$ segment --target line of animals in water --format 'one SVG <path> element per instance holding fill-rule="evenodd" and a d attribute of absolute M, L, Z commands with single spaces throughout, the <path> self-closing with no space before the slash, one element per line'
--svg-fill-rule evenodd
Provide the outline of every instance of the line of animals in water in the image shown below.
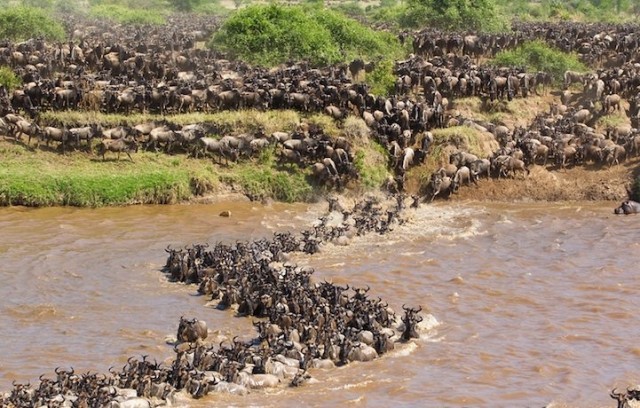
<path fill-rule="evenodd" d="M 42 375 L 38 386 L 14 383 L 11 391 L 0 394 L 0 407 L 149 407 L 188 402 L 190 398 L 200 398 L 210 393 L 221 392 L 243 395 L 251 390 L 275 387 L 288 382 L 291 387 L 314 381 L 312 369 L 329 369 L 356 361 L 370 361 L 419 336 L 423 326 L 422 307 L 402 306 L 403 312 L 400 316 L 383 300 L 370 295 L 370 287 L 340 286 L 326 281 L 314 283 L 311 279 L 314 270 L 285 261 L 291 252 L 317 253 L 323 243 L 332 242 L 337 244 L 348 235 L 385 234 L 404 222 L 406 195 L 397 195 L 387 200 L 370 196 L 346 210 L 335 197 L 329 200 L 329 211 L 315 222 L 312 228 L 299 233 L 275 232 L 273 238 L 231 243 L 196 244 L 177 249 L 167 248 L 168 256 L 164 271 L 171 281 L 198 285 L 198 293 L 217 302 L 216 308 L 220 310 L 234 309 L 237 316 L 252 317 L 258 335 L 248 340 L 239 337 L 211 339 L 205 320 L 181 317 L 173 346 L 175 357 L 163 363 L 145 357 L 130 357 L 120 371 L 112 367 L 107 374 L 77 373 L 72 369 L 55 368 L 55 379 Z M 415 198 L 410 206 L 417 206 Z"/>

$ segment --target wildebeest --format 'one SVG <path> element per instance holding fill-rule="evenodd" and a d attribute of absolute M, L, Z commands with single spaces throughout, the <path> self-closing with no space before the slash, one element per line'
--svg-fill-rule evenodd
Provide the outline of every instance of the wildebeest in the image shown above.
<path fill-rule="evenodd" d="M 207 324 L 204 321 L 196 319 L 187 319 L 182 316 L 180 322 L 177 333 L 177 338 L 178 342 L 194 342 L 198 340 L 203 340 L 207 338 L 208 334 Z"/>
<path fill-rule="evenodd" d="M 70 132 L 65 128 L 60 128 L 49 126 L 42 128 L 39 135 L 40 139 L 45 140 L 47 148 L 51 140 L 59 142 L 63 153 L 65 152 L 68 143 L 71 137 Z"/>
<path fill-rule="evenodd" d="M 138 152 L 138 144 L 135 139 L 131 138 L 122 138 L 120 139 L 104 139 L 97 145 L 98 155 L 102 155 L 103 161 L 105 158 L 105 153 L 108 151 L 117 153 L 117 159 L 119 162 L 120 154 L 121 152 L 125 152 L 129 158 L 132 163 L 133 160 L 130 154 L 131 151 Z"/>

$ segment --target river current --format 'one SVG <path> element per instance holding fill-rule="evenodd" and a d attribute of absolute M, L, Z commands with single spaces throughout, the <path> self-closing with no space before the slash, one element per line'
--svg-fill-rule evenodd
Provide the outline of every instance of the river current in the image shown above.
<path fill-rule="evenodd" d="M 640 306 L 640 285 L 636 282 L 640 257 L 639 217 L 612 215 L 613 203 L 511 204 L 447 203 L 427 205 L 409 212 L 410 220 L 388 235 L 357 237 L 346 247 L 327 245 L 316 256 L 295 255 L 295 261 L 315 268 L 314 279 L 371 288 L 368 295 L 386 300 L 398 312 L 404 304 L 422 307 L 431 314 L 432 328 L 422 333 L 422 337 L 371 363 L 355 363 L 332 370 L 311 372 L 320 381 L 296 389 L 287 387 L 253 392 L 246 396 L 210 395 L 191 406 L 303 406 L 540 407 L 552 403 L 570 407 L 614 407 L 609 391 L 640 383 L 640 329 L 636 319 Z M 241 202 L 208 205 L 148 206 L 95 209 L 54 208 L 32 209 L 17 207 L 0 209 L 0 328 L 0 390 L 9 390 L 12 381 L 37 383 L 40 374 L 52 377 L 55 367 L 72 367 L 78 372 L 107 372 L 110 366 L 121 368 L 129 356 L 147 355 L 160 361 L 174 355 L 165 338 L 175 335 L 180 316 L 202 318 L 215 333 L 252 337 L 255 333 L 250 320 L 204 306 L 207 299 L 196 295 L 196 287 L 170 283 L 160 271 L 166 259 L 165 246 L 259 238 L 277 231 L 305 229 L 326 209 L 326 205 L 263 205 Z M 218 217 L 220 210 L 232 210 L 231 218 Z"/>

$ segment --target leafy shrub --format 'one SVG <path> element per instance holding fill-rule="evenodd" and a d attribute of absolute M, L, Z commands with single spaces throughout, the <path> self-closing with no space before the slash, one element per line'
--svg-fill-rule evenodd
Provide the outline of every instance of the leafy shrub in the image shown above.
<path fill-rule="evenodd" d="M 60 23 L 54 20 L 43 10 L 30 7 L 9 7 L 0 11 L 0 38 L 5 38 L 18 41 L 36 37 L 42 37 L 48 40 L 57 41 L 64 39 L 65 35 L 64 29 Z"/>
<path fill-rule="evenodd" d="M 394 62 L 389 59 L 384 59 L 377 63 L 374 69 L 371 73 L 367 74 L 366 81 L 370 86 L 371 92 L 375 95 L 380 95 L 384 96 L 393 94 L 396 77 L 393 73 Z"/>
<path fill-rule="evenodd" d="M 165 23 L 165 17 L 160 11 L 149 9 L 132 9 L 121 5 L 111 4 L 105 4 L 101 5 L 92 6 L 90 14 L 94 17 L 99 18 L 105 18 L 122 24 L 131 25 L 161 25 Z"/>
<path fill-rule="evenodd" d="M 351 60 L 355 58 L 372 59 L 389 54 L 390 49 L 398 50 L 397 40 L 392 34 L 375 32 L 335 11 L 307 5 L 299 6 L 272 5 L 253 5 L 238 11 L 229 18 L 211 40 L 209 46 L 223 51 L 234 57 L 253 63 L 268 66 L 272 66 L 292 60 L 305 60 L 316 66 Z"/>
<path fill-rule="evenodd" d="M 406 23 L 417 24 L 421 26 L 427 25 L 449 30 L 497 32 L 508 30 L 508 20 L 499 13 L 495 0 L 408 0 L 406 14 L 403 18 Z"/>
<path fill-rule="evenodd" d="M 492 63 L 498 66 L 514 66 L 526 68 L 527 71 L 532 72 L 542 71 L 551 74 L 556 82 L 561 82 L 565 71 L 570 70 L 581 72 L 587 71 L 587 67 L 579 61 L 578 56 L 574 53 L 566 53 L 551 47 L 543 41 L 537 40 L 524 43 L 515 49 L 501 52 L 497 54 Z"/>
<path fill-rule="evenodd" d="M 0 69 L 0 85 L 4 86 L 9 92 L 10 92 L 17 88 L 21 85 L 22 81 L 10 68 L 6 66 L 2 66 Z"/>

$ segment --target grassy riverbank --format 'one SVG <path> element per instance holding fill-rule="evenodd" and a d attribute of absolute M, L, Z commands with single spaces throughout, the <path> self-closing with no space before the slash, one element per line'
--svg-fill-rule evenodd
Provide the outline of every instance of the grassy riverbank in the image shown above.
<path fill-rule="evenodd" d="M 300 171 L 290 173 L 278 170 L 266 163 L 256 161 L 221 167 L 206 159 L 192 159 L 182 155 L 170 156 L 162 153 L 142 152 L 134 154 L 135 162 L 129 161 L 124 154 L 119 162 L 113 158 L 105 160 L 82 152 L 76 152 L 65 155 L 56 152 L 34 151 L 25 146 L 6 141 L 0 143 L 0 153 L 3 158 L 0 170 L 0 205 L 51 206 L 55 205 L 88 206 L 139 204 L 168 204 L 180 202 L 198 196 L 231 190 L 257 197 L 270 197 L 283 201 L 306 201 L 312 196 L 312 187 L 307 181 L 305 173 Z"/>
<path fill-rule="evenodd" d="M 269 149 L 252 159 L 220 166 L 211 159 L 193 159 L 184 154 L 171 155 L 145 151 L 132 154 L 134 163 L 124 153 L 118 162 L 113 153 L 108 153 L 106 160 L 85 151 L 77 151 L 64 154 L 42 146 L 36 149 L 34 140 L 29 147 L 25 141 L 14 143 L 12 139 L 4 140 L 0 138 L 0 205 L 51 206 L 64 205 L 86 207 L 138 204 L 172 204 L 200 197 L 232 192 L 243 194 L 253 199 L 269 198 L 280 201 L 291 202 L 309 201 L 315 196 L 323 193 L 323 188 L 315 184 L 307 169 L 282 167 L 277 164 L 275 149 Z M 294 111 L 243 111 L 212 114 L 195 114 L 174 116 L 166 118 L 178 124 L 209 122 L 224 128 L 232 129 L 234 133 L 251 132 L 261 127 L 268 133 L 276 131 L 292 131 L 302 120 L 323 127 L 326 134 L 333 136 L 345 136 L 354 141 L 354 154 L 358 159 L 356 164 L 361 176 L 361 183 L 349 187 L 362 190 L 377 189 L 387 176 L 386 159 L 383 152 L 377 144 L 369 142 L 366 127 L 360 119 L 350 118 L 339 128 L 329 117 L 318 115 L 302 118 Z M 100 122 L 105 127 L 126 124 L 132 125 L 161 118 L 153 115 L 134 115 L 128 116 L 73 112 L 65 112 L 54 115 L 44 113 L 43 120 L 74 126 Z"/>

